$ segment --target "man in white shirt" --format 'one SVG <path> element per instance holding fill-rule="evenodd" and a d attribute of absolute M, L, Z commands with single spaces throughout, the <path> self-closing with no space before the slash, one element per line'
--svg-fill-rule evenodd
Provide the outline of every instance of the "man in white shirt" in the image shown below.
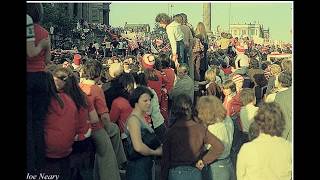
<path fill-rule="evenodd" d="M 172 59 L 175 63 L 177 68 L 180 62 L 181 63 L 188 63 L 183 61 L 186 59 L 184 57 L 184 45 L 183 38 L 184 36 L 180 26 L 181 26 L 181 24 L 175 21 L 172 21 L 171 23 L 171 19 L 167 14 L 163 13 L 159 13 L 161 14 L 158 14 L 155 20 L 158 24 L 159 22 L 160 27 L 165 28 L 169 39 L 172 51 Z"/>

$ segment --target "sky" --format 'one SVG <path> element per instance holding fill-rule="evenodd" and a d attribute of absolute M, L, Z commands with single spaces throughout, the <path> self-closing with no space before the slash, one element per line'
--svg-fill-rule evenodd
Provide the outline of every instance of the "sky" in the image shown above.
<path fill-rule="evenodd" d="M 264 29 L 270 28 L 270 35 L 272 40 L 280 40 L 286 42 L 292 42 L 292 36 L 289 30 L 293 30 L 293 3 L 289 1 L 277 2 L 253 2 L 245 1 L 241 2 L 237 1 L 223 1 L 219 2 L 215 1 L 211 3 L 211 30 L 214 32 L 219 24 L 223 30 L 228 31 L 229 25 L 229 18 L 230 20 L 230 24 L 245 23 L 251 23 L 258 22 L 263 25 Z M 111 26 L 119 26 L 123 27 L 126 22 L 134 24 L 138 23 L 141 24 L 149 24 L 152 30 L 155 23 L 155 18 L 158 13 L 177 14 L 182 12 L 188 15 L 188 20 L 195 28 L 198 22 L 203 22 L 203 2 L 196 1 L 192 2 L 187 1 L 183 2 L 176 1 L 176 2 L 171 1 L 165 2 L 166 1 L 148 2 L 119 2 L 113 1 L 110 6 L 110 22 Z M 173 7 L 169 7 L 172 3 Z"/>

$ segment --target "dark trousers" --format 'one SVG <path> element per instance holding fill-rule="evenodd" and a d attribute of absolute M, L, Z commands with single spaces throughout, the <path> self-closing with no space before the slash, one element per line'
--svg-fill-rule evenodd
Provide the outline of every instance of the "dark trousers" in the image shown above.
<path fill-rule="evenodd" d="M 41 171 L 40 173 L 44 173 L 47 175 L 59 175 L 59 180 L 70 180 L 70 160 L 68 155 L 67 157 L 63 158 L 46 158 L 45 161 L 45 165 L 42 167 L 44 167 Z"/>
<path fill-rule="evenodd" d="M 133 161 L 128 161 L 127 169 L 126 172 L 126 180 L 152 180 L 152 171 L 153 161 L 151 156 L 146 156 L 144 157 L 143 157 Z"/>
<path fill-rule="evenodd" d="M 50 98 L 48 93 L 47 74 L 44 72 L 33 72 L 31 73 L 27 73 L 27 144 L 27 171 L 32 172 L 39 170 L 44 165 L 45 159 L 45 151 L 44 130 L 44 123 L 45 117 L 47 113 L 49 104 L 50 102 Z"/>
<path fill-rule="evenodd" d="M 178 41 L 175 43 L 177 43 L 177 47 L 178 61 L 180 63 L 186 63 L 188 62 L 184 60 L 186 59 L 185 56 L 185 46 L 183 40 Z"/>

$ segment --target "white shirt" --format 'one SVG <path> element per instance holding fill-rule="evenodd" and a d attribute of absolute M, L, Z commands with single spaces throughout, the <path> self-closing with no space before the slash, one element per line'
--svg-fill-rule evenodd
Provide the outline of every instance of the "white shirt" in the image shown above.
<path fill-rule="evenodd" d="M 224 121 L 213 124 L 208 126 L 208 130 L 213 134 L 222 142 L 224 146 L 224 150 L 223 152 L 218 159 L 223 159 L 229 156 L 232 144 L 233 138 L 234 128 L 232 120 L 229 116 L 225 116 L 227 117 L 224 120 Z M 211 145 L 208 144 L 206 147 L 209 149 Z"/>
<path fill-rule="evenodd" d="M 242 67 L 244 66 L 249 67 L 249 61 L 250 61 L 247 55 L 240 53 L 239 55 L 238 53 L 235 61 L 236 70 L 237 69 L 241 67 L 238 67 L 238 63 L 240 60 L 240 66 Z"/>
<path fill-rule="evenodd" d="M 237 174 L 237 180 L 290 180 L 292 177 L 292 144 L 281 137 L 273 136 L 267 134 L 261 133 L 257 138 L 250 142 L 243 144 L 238 155 L 236 172 Z"/>
<path fill-rule="evenodd" d="M 177 54 L 177 41 L 183 40 L 184 36 L 184 35 L 181 29 L 181 24 L 178 23 L 174 21 L 173 22 L 168 25 L 167 24 L 166 30 L 170 43 L 172 50 L 172 54 Z"/>
<path fill-rule="evenodd" d="M 247 104 L 249 105 L 243 106 L 241 107 L 240 114 L 241 124 L 242 122 L 242 127 L 244 132 L 248 132 L 249 130 L 250 124 L 254 121 L 254 117 L 256 114 L 259 108 L 251 104 Z"/>
<path fill-rule="evenodd" d="M 151 108 L 149 113 L 148 114 L 152 115 L 151 116 L 154 128 L 156 128 L 160 126 L 160 125 L 164 123 L 164 118 L 160 112 L 160 108 L 158 98 L 156 93 L 153 89 L 149 87 L 149 88 L 153 94 L 153 98 L 151 100 Z"/>

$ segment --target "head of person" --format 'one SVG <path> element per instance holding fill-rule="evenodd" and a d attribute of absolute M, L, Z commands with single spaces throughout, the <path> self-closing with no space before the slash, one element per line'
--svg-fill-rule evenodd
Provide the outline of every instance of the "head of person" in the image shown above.
<path fill-rule="evenodd" d="M 236 85 L 232 80 L 229 80 L 225 81 L 222 85 L 223 92 L 225 96 L 227 96 L 233 93 L 234 93 L 238 92 L 236 90 Z"/>
<path fill-rule="evenodd" d="M 290 73 L 286 71 L 285 72 L 281 72 L 277 77 L 275 82 L 275 86 L 278 87 L 288 88 L 289 87 L 292 85 L 292 77 L 291 73 Z"/>
<path fill-rule="evenodd" d="M 125 94 L 123 95 L 127 95 L 131 94 L 131 93 L 136 87 L 136 85 L 135 80 L 132 74 L 130 73 L 123 73 L 119 78 L 118 82 L 121 88 L 120 93 Z M 129 97 L 128 95 L 127 97 Z"/>
<path fill-rule="evenodd" d="M 240 93 L 240 100 L 242 104 L 242 106 L 245 106 L 249 104 L 250 103 L 256 104 L 254 103 L 256 103 L 256 99 L 255 94 L 253 89 L 249 88 L 244 88 Z"/>
<path fill-rule="evenodd" d="M 292 61 L 290 59 L 286 59 L 282 61 L 281 64 L 282 71 L 286 71 L 290 73 L 292 73 Z"/>
<path fill-rule="evenodd" d="M 139 110 L 142 112 L 147 112 L 150 110 L 151 104 L 151 100 L 153 97 L 153 95 L 151 91 L 147 87 L 143 86 L 139 86 L 135 89 L 134 89 L 130 96 L 129 101 L 130 104 L 132 108 Z"/>
<path fill-rule="evenodd" d="M 198 22 L 197 27 L 196 25 L 195 33 L 196 35 L 200 35 L 205 36 L 207 32 L 206 31 L 206 30 L 205 26 L 203 22 Z"/>
<path fill-rule="evenodd" d="M 179 14 L 177 14 L 173 16 L 173 20 L 178 23 L 181 24 L 183 24 L 183 17 Z"/>
<path fill-rule="evenodd" d="M 79 110 L 80 108 L 81 107 L 87 107 L 87 103 L 86 98 L 84 93 L 80 88 L 78 84 L 78 82 L 76 78 L 71 70 L 67 68 L 66 68 L 61 67 L 54 70 L 53 75 L 54 81 L 58 91 L 61 91 L 67 94 L 72 98 L 76 105 Z"/>
<path fill-rule="evenodd" d="M 147 82 L 148 80 L 144 72 L 140 72 L 142 73 L 134 73 L 133 75 L 137 86 L 147 86 Z"/>
<path fill-rule="evenodd" d="M 270 64 L 270 75 L 273 76 L 278 76 L 280 74 L 281 70 L 281 69 L 280 65 L 276 64 L 272 64 L 271 66 Z"/>
<path fill-rule="evenodd" d="M 112 63 L 109 67 L 109 68 L 108 72 L 111 78 L 115 78 L 120 76 L 123 72 L 124 67 L 123 66 L 121 63 Z"/>
<path fill-rule="evenodd" d="M 61 108 L 64 108 L 64 104 L 62 100 L 59 96 L 58 93 L 60 91 L 58 91 L 56 86 L 55 83 L 53 76 L 50 72 L 46 72 L 45 75 L 46 80 L 48 87 L 48 98 L 54 98 L 58 103 Z"/>
<path fill-rule="evenodd" d="M 190 96 L 189 96 L 185 94 L 181 94 L 177 96 L 173 99 L 172 113 L 173 117 L 175 117 L 176 120 L 184 120 L 186 121 L 191 120 L 193 119 L 194 111 L 193 104 Z"/>
<path fill-rule="evenodd" d="M 167 25 L 171 23 L 171 18 L 165 13 L 160 13 L 156 16 L 155 21 L 155 22 L 159 23 L 159 26 L 163 28 L 166 28 Z"/>
<path fill-rule="evenodd" d="M 227 112 L 222 103 L 220 99 L 219 99 L 215 96 L 203 96 L 199 98 L 199 99 L 196 106 L 197 116 L 202 123 L 208 126 L 214 124 L 218 122 L 222 122 L 225 118 L 226 116 L 226 112 Z"/>
<path fill-rule="evenodd" d="M 271 135 L 272 136 L 281 136 L 283 132 L 285 125 L 285 120 L 283 112 L 281 110 L 280 106 L 276 102 L 272 102 L 270 103 L 264 103 L 260 106 L 258 111 L 254 119 L 257 125 L 262 133 Z"/>
<path fill-rule="evenodd" d="M 40 23 L 42 21 L 43 17 L 43 5 L 40 3 L 27 3 L 27 13 L 32 19 L 34 23 Z"/>
<path fill-rule="evenodd" d="M 182 24 L 184 24 L 184 25 L 188 23 L 187 15 L 184 13 L 180 13 L 180 15 L 182 18 Z"/>
<path fill-rule="evenodd" d="M 157 57 L 157 60 L 161 62 L 162 69 L 163 67 L 165 69 L 170 67 L 170 61 L 171 61 L 169 56 L 163 53 L 161 54 Z"/>
<path fill-rule="evenodd" d="M 216 78 L 216 69 L 212 68 L 208 69 L 205 73 L 205 80 L 208 82 L 215 82 Z"/>
<path fill-rule="evenodd" d="M 178 77 L 183 77 L 187 75 L 188 75 L 189 69 L 188 65 L 185 63 L 181 63 L 177 69 L 177 73 Z"/>
<path fill-rule="evenodd" d="M 81 71 L 81 77 L 90 80 L 94 80 L 98 81 L 100 78 L 101 73 L 103 69 L 103 68 L 102 64 L 99 61 L 91 59 L 87 61 L 86 62 L 82 68 Z"/>

